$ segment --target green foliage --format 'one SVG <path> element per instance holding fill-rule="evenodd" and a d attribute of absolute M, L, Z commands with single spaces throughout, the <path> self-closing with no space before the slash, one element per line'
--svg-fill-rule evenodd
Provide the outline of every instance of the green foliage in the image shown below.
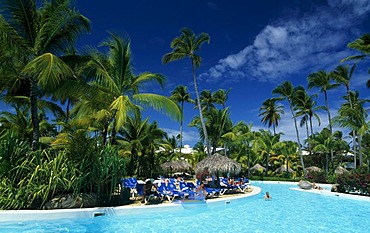
<path fill-rule="evenodd" d="M 0 140 L 0 203 L 1 209 L 42 209 L 45 203 L 60 194 L 72 194 L 74 197 L 81 193 L 86 193 L 95 194 L 98 205 L 110 205 L 112 200 L 112 195 L 116 189 L 119 178 L 123 176 L 125 172 L 125 159 L 119 156 L 117 151 L 114 147 L 108 146 L 103 148 L 98 151 L 91 149 L 92 141 L 85 136 L 75 137 L 73 143 L 70 143 L 67 149 L 58 150 L 52 149 L 40 150 L 32 152 L 28 145 L 21 142 L 10 134 L 3 136 Z"/>
<path fill-rule="evenodd" d="M 327 183 L 327 179 L 326 175 L 324 171 L 320 172 L 316 171 L 316 172 L 314 171 L 310 171 L 312 172 L 308 172 L 306 176 L 307 180 L 311 181 L 312 182 L 323 183 Z"/>

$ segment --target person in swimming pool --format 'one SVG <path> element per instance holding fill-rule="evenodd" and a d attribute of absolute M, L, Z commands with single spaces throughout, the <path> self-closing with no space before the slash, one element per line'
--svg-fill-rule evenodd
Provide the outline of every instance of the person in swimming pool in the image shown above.
<path fill-rule="evenodd" d="M 270 192 L 266 192 L 265 197 L 264 195 L 264 199 L 271 199 L 272 198 L 269 193 Z"/>

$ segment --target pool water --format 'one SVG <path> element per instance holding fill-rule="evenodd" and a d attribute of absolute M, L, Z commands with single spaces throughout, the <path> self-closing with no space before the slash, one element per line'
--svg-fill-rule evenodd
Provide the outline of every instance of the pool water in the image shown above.
<path fill-rule="evenodd" d="M 128 215 L 103 216 L 92 219 L 71 219 L 43 221 L 0 223 L 0 232 L 103 232 L 182 232 L 300 232 L 367 232 L 370 227 L 370 202 L 347 199 L 331 196 L 327 196 L 290 190 L 289 187 L 298 187 L 294 184 L 283 184 L 255 182 L 252 184 L 259 187 L 263 190 L 256 196 L 234 200 L 227 204 L 210 205 L 199 208 L 185 209 L 174 208 L 175 211 L 163 211 L 159 209 L 155 212 L 148 213 L 144 210 L 139 213 Z M 272 200 L 263 200 L 265 191 L 271 192 Z"/>

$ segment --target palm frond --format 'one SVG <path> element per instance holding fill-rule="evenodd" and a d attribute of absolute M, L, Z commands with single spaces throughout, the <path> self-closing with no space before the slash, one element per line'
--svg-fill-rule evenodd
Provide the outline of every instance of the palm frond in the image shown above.
<path fill-rule="evenodd" d="M 133 110 L 134 109 L 134 105 L 127 96 L 121 95 L 112 102 L 110 106 L 110 110 L 115 112 L 116 125 L 116 129 L 118 129 L 124 125 L 126 121 L 127 115 L 128 112 Z"/>
<path fill-rule="evenodd" d="M 142 93 L 144 94 L 136 94 L 132 96 L 132 99 L 145 106 L 152 107 L 156 110 L 159 111 L 164 112 L 166 115 L 179 122 L 181 119 L 181 111 L 179 107 L 174 101 L 169 98 L 160 95 L 154 94 Z"/>
<path fill-rule="evenodd" d="M 166 64 L 172 61 L 174 61 L 182 59 L 186 57 L 187 55 L 187 53 L 185 52 L 180 52 L 182 53 L 176 52 L 171 52 L 166 54 L 165 54 L 162 59 L 163 64 Z"/>
<path fill-rule="evenodd" d="M 28 63 L 25 67 L 22 72 L 26 75 L 36 78 L 37 81 L 40 86 L 49 91 L 54 90 L 61 84 L 62 80 L 73 75 L 71 70 L 68 65 L 67 65 L 60 59 L 54 55 L 50 53 L 46 53 L 37 57 Z"/>
<path fill-rule="evenodd" d="M 37 17 L 36 6 L 35 1 L 31 0 L 3 0 L 1 7 L 2 8 L 4 17 L 9 24 L 14 28 L 19 36 L 25 39 L 28 43 L 28 47 L 33 47 L 36 40 L 36 34 L 38 26 L 37 23 Z"/>
<path fill-rule="evenodd" d="M 148 72 L 146 72 L 139 75 L 133 80 L 132 85 L 134 87 L 138 87 L 144 83 L 146 83 L 149 81 L 155 81 L 160 84 L 161 88 L 163 88 L 166 80 L 166 77 L 163 75 L 159 74 L 155 74 Z"/>
<path fill-rule="evenodd" d="M 74 9 L 69 8 L 68 3 L 70 1 L 58 1 L 53 1 L 46 4 L 43 11 L 41 16 L 45 21 L 37 36 L 35 47 L 37 52 L 41 53 L 50 52 L 58 54 L 68 51 L 82 32 L 89 32 L 90 28 L 90 21 L 84 16 Z"/>

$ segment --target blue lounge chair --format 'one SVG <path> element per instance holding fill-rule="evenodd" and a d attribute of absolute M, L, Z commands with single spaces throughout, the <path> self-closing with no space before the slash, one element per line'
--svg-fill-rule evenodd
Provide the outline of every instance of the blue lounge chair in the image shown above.
<path fill-rule="evenodd" d="M 131 177 L 129 178 L 124 178 L 122 181 L 122 185 L 124 188 L 128 188 L 130 189 L 130 193 L 132 198 L 135 199 L 138 193 L 136 188 L 138 183 L 136 178 L 135 177 Z"/>

